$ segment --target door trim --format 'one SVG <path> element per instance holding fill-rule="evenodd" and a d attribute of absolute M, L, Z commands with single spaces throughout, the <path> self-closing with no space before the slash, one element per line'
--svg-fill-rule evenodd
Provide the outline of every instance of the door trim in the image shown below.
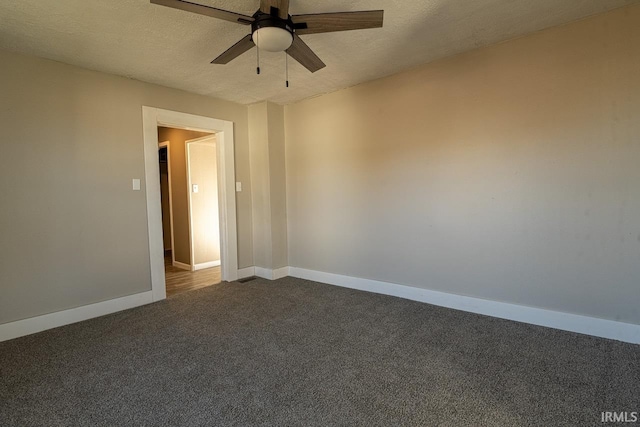
<path fill-rule="evenodd" d="M 154 301 L 165 299 L 166 295 L 161 210 L 158 146 L 158 126 L 162 126 L 213 133 L 216 134 L 219 155 L 218 166 L 220 200 L 219 213 L 220 217 L 221 275 L 223 281 L 237 281 L 238 270 L 235 177 L 234 141 L 234 124 L 230 121 L 161 109 L 147 106 L 142 106 L 146 194 L 151 282 Z"/>

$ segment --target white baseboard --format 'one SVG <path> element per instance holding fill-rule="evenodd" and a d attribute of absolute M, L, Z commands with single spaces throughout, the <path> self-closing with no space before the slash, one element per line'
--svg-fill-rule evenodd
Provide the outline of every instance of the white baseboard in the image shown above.
<path fill-rule="evenodd" d="M 286 277 L 290 275 L 290 267 L 284 267 L 277 269 L 273 270 L 272 275 L 272 280 L 275 280 Z"/>
<path fill-rule="evenodd" d="M 216 267 L 221 265 L 221 260 L 216 260 L 218 261 L 214 261 L 205 263 L 197 264 L 193 266 L 193 271 L 195 271 Z"/>
<path fill-rule="evenodd" d="M 260 267 L 255 267 L 255 276 L 270 280 L 276 280 L 285 277 L 289 276 L 290 267 L 284 267 L 277 269 L 273 270 Z"/>
<path fill-rule="evenodd" d="M 344 287 L 393 296 L 459 310 L 542 326 L 636 344 L 640 344 L 640 325 L 626 323 L 524 306 L 429 290 L 403 285 L 292 267 L 285 267 L 274 270 L 257 267 L 249 267 L 238 270 L 238 278 L 256 276 L 272 280 L 290 276 Z M 0 324 L 0 342 L 132 308 L 153 302 L 153 292 L 149 291 L 128 296 L 4 324 Z"/>
<path fill-rule="evenodd" d="M 464 311 L 568 331 L 637 344 L 640 344 L 640 325 L 632 324 L 597 318 L 524 306 L 441 292 L 385 282 L 340 275 L 298 268 L 290 267 L 289 274 L 294 277 L 350 288 L 398 297 Z"/>
<path fill-rule="evenodd" d="M 253 267 L 246 267 L 248 268 L 243 268 L 238 270 L 238 279 L 241 279 L 249 277 L 255 276 L 255 268 Z"/>
<path fill-rule="evenodd" d="M 266 279 L 271 280 L 273 280 L 273 270 L 268 269 L 260 267 L 254 267 L 255 271 L 255 276 Z"/>
<path fill-rule="evenodd" d="M 75 308 L 12 322 L 0 325 L 0 342 L 32 334 L 46 330 L 82 321 L 151 303 L 153 302 L 153 295 L 152 291 L 145 292 L 92 304 Z"/>
<path fill-rule="evenodd" d="M 192 270 L 191 265 L 182 263 L 177 261 L 173 261 L 172 264 L 174 267 L 185 270 L 190 271 Z"/>

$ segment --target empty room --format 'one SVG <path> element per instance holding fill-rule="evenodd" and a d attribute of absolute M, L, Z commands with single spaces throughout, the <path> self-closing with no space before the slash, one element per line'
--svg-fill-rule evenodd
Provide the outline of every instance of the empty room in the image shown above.
<path fill-rule="evenodd" d="M 585 426 L 640 425 L 640 0 L 355 0 L 112 0 L 0 0 L 0 237 L 0 426 L 328 426 Z"/>

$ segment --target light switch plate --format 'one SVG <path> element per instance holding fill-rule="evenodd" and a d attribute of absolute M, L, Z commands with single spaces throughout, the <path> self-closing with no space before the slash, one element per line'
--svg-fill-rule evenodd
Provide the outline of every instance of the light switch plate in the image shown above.
<path fill-rule="evenodd" d="M 135 191 L 140 191 L 141 187 L 141 183 L 140 179 L 133 179 L 132 182 L 132 189 Z"/>
<path fill-rule="evenodd" d="M 199 192 L 199 188 L 198 184 L 193 184 L 192 187 L 192 191 L 193 193 L 197 193 Z"/>
<path fill-rule="evenodd" d="M 242 192 L 242 182 L 236 182 L 236 192 Z"/>

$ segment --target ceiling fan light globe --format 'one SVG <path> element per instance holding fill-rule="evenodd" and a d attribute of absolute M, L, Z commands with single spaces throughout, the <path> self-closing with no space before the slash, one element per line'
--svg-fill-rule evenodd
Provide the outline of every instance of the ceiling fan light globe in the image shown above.
<path fill-rule="evenodd" d="M 287 50 L 291 45 L 293 41 L 293 35 L 288 31 L 284 29 L 276 27 L 265 27 L 257 29 L 252 36 L 253 41 L 259 49 L 272 52 L 281 52 Z"/>

